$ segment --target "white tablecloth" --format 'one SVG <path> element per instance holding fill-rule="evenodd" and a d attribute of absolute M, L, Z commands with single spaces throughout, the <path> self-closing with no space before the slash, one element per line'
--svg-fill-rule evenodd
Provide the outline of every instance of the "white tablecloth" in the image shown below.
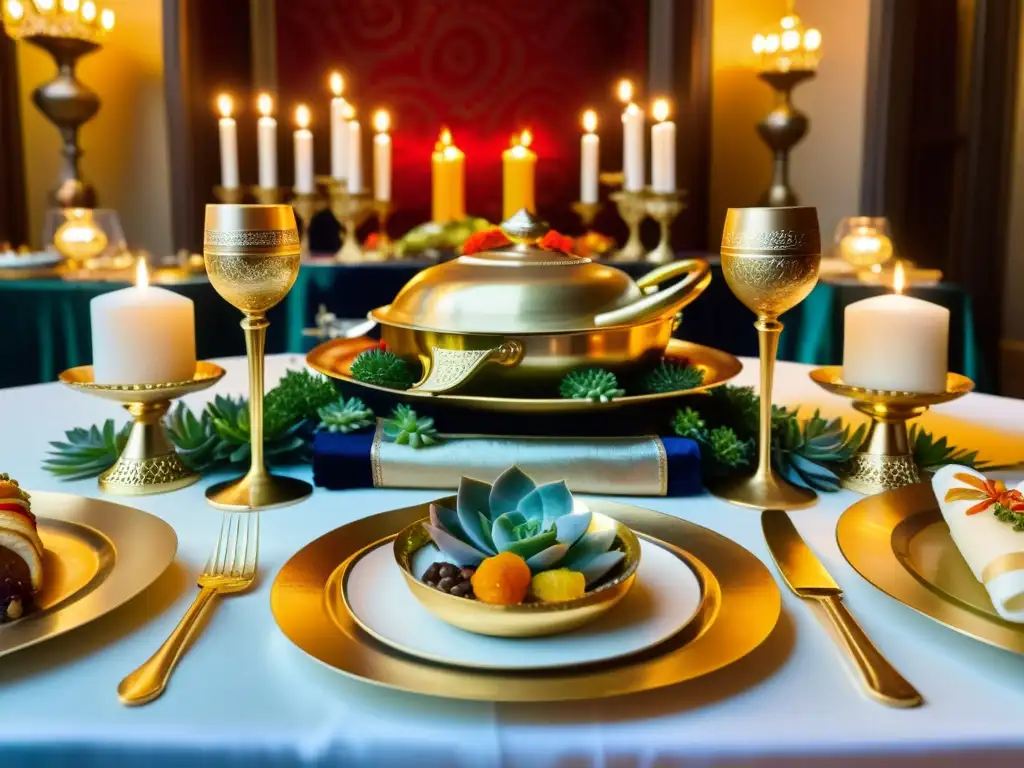
<path fill-rule="evenodd" d="M 353 519 L 432 498 L 432 491 L 317 492 L 302 505 L 266 513 L 262 525 L 261 577 L 253 592 L 222 600 L 177 670 L 165 695 L 150 706 L 130 710 L 117 703 L 116 683 L 155 650 L 175 625 L 195 595 L 194 581 L 217 535 L 218 518 L 203 500 L 204 481 L 182 492 L 127 501 L 170 522 L 181 542 L 175 565 L 150 589 L 118 611 L 61 638 L 0 659 L 0 765 L 172 765 L 517 766 L 545 768 L 768 764 L 790 766 L 803 759 L 846 765 L 859 759 L 918 765 L 1023 764 L 1024 659 L 958 635 L 889 598 L 861 579 L 841 556 L 833 537 L 837 516 L 858 497 L 848 491 L 824 496 L 815 508 L 793 514 L 797 526 L 844 589 L 848 605 L 883 652 L 924 695 L 927 706 L 913 710 L 892 710 L 865 697 L 816 609 L 783 589 L 783 614 L 774 634 L 754 655 L 717 674 L 684 685 L 627 698 L 562 705 L 494 705 L 432 699 L 378 689 L 325 669 L 288 643 L 269 612 L 269 585 L 285 560 L 310 540 Z M 125 416 L 116 405 L 49 384 L 0 391 L 0 466 L 29 488 L 99 495 L 94 481 L 59 483 L 39 468 L 48 443 L 68 428 Z M 1024 402 L 973 394 L 926 416 L 924 422 L 976 444 L 982 439 L 1006 461 L 1014 447 L 1023 454 Z M 706 525 L 741 543 L 770 565 L 757 514 L 706 497 L 685 499 L 640 499 L 637 503 Z M 822 392 L 806 378 L 807 366 L 783 363 L 778 369 L 776 402 L 819 405 L 830 414 L 852 414 L 846 402 Z M 218 393 L 244 393 L 246 386 L 244 361 L 232 359 Z M 288 367 L 302 367 L 301 358 L 282 356 L 267 361 L 270 384 Z M 756 381 L 757 362 L 747 360 L 741 383 Z M 195 409 L 213 394 L 211 390 L 190 399 Z"/>

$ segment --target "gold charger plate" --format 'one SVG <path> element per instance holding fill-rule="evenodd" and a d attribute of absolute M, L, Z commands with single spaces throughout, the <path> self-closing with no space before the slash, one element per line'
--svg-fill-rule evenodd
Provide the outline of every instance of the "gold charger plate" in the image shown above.
<path fill-rule="evenodd" d="M 909 607 L 956 631 L 986 643 L 1024 654 L 1024 626 L 1002 620 L 995 611 L 983 586 L 976 580 L 950 536 L 930 484 L 921 483 L 862 499 L 844 512 L 837 525 L 837 540 L 844 557 L 870 583 Z"/>
<path fill-rule="evenodd" d="M 177 537 L 170 525 L 153 515 L 119 504 L 69 494 L 30 491 L 33 512 L 37 515 L 39 533 L 44 545 L 44 587 L 36 597 L 36 607 L 22 619 L 0 626 L 0 656 L 43 642 L 83 625 L 121 606 L 153 583 L 173 561 L 177 548 Z"/>
<path fill-rule="evenodd" d="M 390 389 L 358 381 L 350 375 L 351 364 L 358 354 L 377 345 L 377 341 L 365 337 L 334 339 L 320 344 L 307 354 L 307 364 L 324 375 L 356 387 L 390 395 L 401 401 L 413 404 L 423 401 L 493 412 L 570 414 L 621 409 L 655 403 L 706 390 L 725 383 L 740 373 L 743 365 L 736 357 L 723 351 L 679 339 L 671 339 L 665 353 L 666 359 L 687 362 L 704 370 L 704 383 L 700 387 L 663 393 L 623 396 L 604 403 L 580 399 L 491 397 L 478 395 L 438 394 L 414 390 L 404 391 Z"/>
<path fill-rule="evenodd" d="M 535 702 L 611 697 L 659 688 L 702 676 L 733 663 L 757 648 L 770 634 L 780 615 L 781 595 L 771 575 L 758 558 L 734 542 L 710 530 L 677 518 L 629 505 L 604 501 L 588 501 L 588 506 L 629 526 L 634 532 L 668 548 L 686 560 L 704 584 L 704 600 L 698 613 L 677 635 L 649 651 L 623 660 L 545 673 L 487 671 L 437 664 L 393 650 L 362 630 L 345 603 L 341 588 L 347 570 L 366 550 L 379 545 L 428 513 L 427 503 L 366 517 L 330 532 L 305 546 L 284 565 L 272 585 L 270 608 L 283 634 L 308 655 L 345 675 L 387 688 L 442 697 L 473 700 Z"/>

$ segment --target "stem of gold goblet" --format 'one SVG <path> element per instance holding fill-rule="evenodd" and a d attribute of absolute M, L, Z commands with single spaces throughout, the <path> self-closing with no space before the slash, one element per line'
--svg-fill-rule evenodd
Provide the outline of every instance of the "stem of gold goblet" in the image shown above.
<path fill-rule="evenodd" d="M 760 316 L 754 325 L 758 329 L 760 365 L 760 402 L 759 427 L 758 465 L 756 475 L 767 476 L 772 472 L 771 463 L 772 396 L 774 371 L 780 334 L 784 325 L 775 318 L 764 316 Z"/>
<path fill-rule="evenodd" d="M 263 314 L 247 314 L 241 323 L 245 335 L 249 372 L 250 395 L 249 400 L 251 461 L 248 474 L 252 478 L 263 477 L 267 474 L 264 457 L 263 424 L 264 368 L 266 333 L 269 322 Z"/>

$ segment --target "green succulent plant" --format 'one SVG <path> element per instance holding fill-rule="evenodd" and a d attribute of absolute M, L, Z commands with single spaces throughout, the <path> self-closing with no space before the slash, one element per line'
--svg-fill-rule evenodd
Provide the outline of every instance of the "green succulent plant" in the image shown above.
<path fill-rule="evenodd" d="M 409 255 L 430 250 L 458 250 L 473 233 L 490 229 L 495 226 L 482 218 L 470 217 L 462 220 L 440 223 L 429 222 L 415 227 L 407 232 L 396 244 L 397 255 Z"/>
<path fill-rule="evenodd" d="M 615 374 L 604 369 L 592 368 L 572 371 L 565 376 L 560 385 L 560 393 L 562 397 L 569 399 L 585 399 L 597 402 L 608 402 L 615 398 L 625 395 L 625 390 L 619 388 Z"/>
<path fill-rule="evenodd" d="M 360 353 L 351 364 L 351 375 L 357 380 L 365 383 L 392 389 L 405 390 L 412 385 L 414 377 L 407 363 L 389 350 L 376 348 Z"/>
<path fill-rule="evenodd" d="M 372 425 L 375 420 L 373 411 L 360 399 L 356 397 L 346 399 L 340 398 L 333 402 L 318 409 L 318 414 L 320 421 L 320 429 L 331 432 L 348 433 L 362 429 Z"/>
<path fill-rule="evenodd" d="M 705 421 L 697 411 L 692 408 L 687 407 L 676 411 L 673 421 L 673 430 L 675 434 L 681 437 L 697 440 L 703 439 L 707 430 L 707 426 Z"/>
<path fill-rule="evenodd" d="M 486 558 L 502 552 L 511 552 L 523 558 L 533 573 L 556 568 L 565 568 L 583 573 L 588 587 L 598 581 L 625 558 L 622 551 L 611 549 L 616 537 L 614 529 L 588 532 L 592 519 L 591 511 L 576 508 L 571 494 L 563 481 L 538 485 L 515 465 L 501 473 L 493 485 L 465 477 L 461 478 L 454 510 L 435 504 L 430 506 L 430 524 L 424 524 L 436 547 L 454 563 L 463 567 L 477 566 Z"/>
<path fill-rule="evenodd" d="M 917 424 L 913 424 L 909 431 L 909 440 L 915 461 L 922 470 L 933 471 L 948 464 L 955 464 L 971 467 L 979 470 L 994 469 L 989 462 L 977 460 L 978 451 L 969 451 L 965 449 L 961 449 L 949 443 L 946 437 L 937 439 L 929 432 L 923 429 Z"/>
<path fill-rule="evenodd" d="M 693 389 L 702 385 L 704 378 L 704 372 L 695 366 L 668 361 L 662 361 L 656 368 L 651 371 L 643 378 L 642 387 L 645 392 L 652 393 L 661 393 L 678 392 Z"/>
<path fill-rule="evenodd" d="M 703 440 L 699 441 L 703 451 L 702 455 L 708 455 L 711 461 L 710 474 L 722 474 L 744 468 L 751 464 L 756 449 L 756 445 L 753 439 L 740 440 L 732 428 L 723 426 L 711 429 Z"/>
<path fill-rule="evenodd" d="M 383 422 L 382 429 L 384 439 L 397 444 L 408 445 L 413 448 L 422 448 L 440 443 L 441 439 L 434 425 L 434 419 L 427 417 L 419 417 L 410 405 L 397 405 L 392 413 L 391 417 Z"/>
<path fill-rule="evenodd" d="M 50 442 L 52 449 L 44 460 L 43 468 L 64 480 L 77 480 L 99 475 L 114 464 L 126 444 L 132 423 L 125 423 L 119 430 L 112 419 L 107 419 L 101 427 L 94 426 L 89 429 L 77 428 L 65 431 L 65 441 Z"/>
<path fill-rule="evenodd" d="M 306 370 L 288 370 L 284 375 L 276 387 L 267 392 L 264 399 L 264 409 L 265 421 L 286 425 L 302 420 L 313 420 L 317 418 L 319 409 L 335 402 L 338 398 L 338 393 L 333 383 L 325 377 Z"/>
<path fill-rule="evenodd" d="M 212 417 L 208 410 L 203 410 L 198 419 L 184 403 L 178 402 L 165 419 L 168 434 L 183 462 L 190 469 L 201 472 L 214 468 L 221 461 L 217 456 L 217 449 L 221 439 L 214 433 Z"/>
<path fill-rule="evenodd" d="M 780 409 L 783 414 L 773 428 L 772 460 L 776 469 L 785 479 L 794 484 L 820 491 L 836 491 L 840 487 L 837 469 L 850 460 L 863 441 L 867 426 L 863 424 L 851 433 L 849 425 L 843 426 L 841 419 L 826 420 L 816 410 L 811 418 L 801 423 L 794 412 Z"/>
<path fill-rule="evenodd" d="M 250 435 L 249 404 L 247 399 L 218 395 L 208 406 L 212 430 L 219 440 L 213 454 L 219 463 L 244 464 L 250 460 Z M 289 424 L 272 424 L 264 422 L 264 456 L 269 463 L 282 463 L 307 460 L 309 453 L 308 439 L 304 439 L 303 432 L 309 432 L 309 423 L 304 420 Z"/>

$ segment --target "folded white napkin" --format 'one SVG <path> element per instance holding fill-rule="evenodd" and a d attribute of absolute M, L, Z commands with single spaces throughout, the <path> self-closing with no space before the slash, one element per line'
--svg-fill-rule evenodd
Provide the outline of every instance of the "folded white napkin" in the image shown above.
<path fill-rule="evenodd" d="M 1005 507 L 1017 502 L 1016 492 L 1024 492 L 1024 483 L 1008 489 L 991 481 L 975 470 L 957 465 L 947 465 L 936 472 L 932 480 L 933 489 L 954 541 L 975 576 L 985 587 L 998 614 L 1007 621 L 1024 623 L 1024 532 L 1015 531 L 1012 523 L 999 520 L 994 514 L 995 504 L 986 504 L 987 500 L 1004 492 L 1011 495 L 1001 497 Z M 974 477 L 976 485 L 964 479 Z M 954 500 L 946 501 L 951 490 Z M 983 490 L 979 487 L 987 482 L 988 486 Z M 957 495 L 971 498 L 955 499 Z M 968 515 L 971 509 L 980 510 Z"/>

